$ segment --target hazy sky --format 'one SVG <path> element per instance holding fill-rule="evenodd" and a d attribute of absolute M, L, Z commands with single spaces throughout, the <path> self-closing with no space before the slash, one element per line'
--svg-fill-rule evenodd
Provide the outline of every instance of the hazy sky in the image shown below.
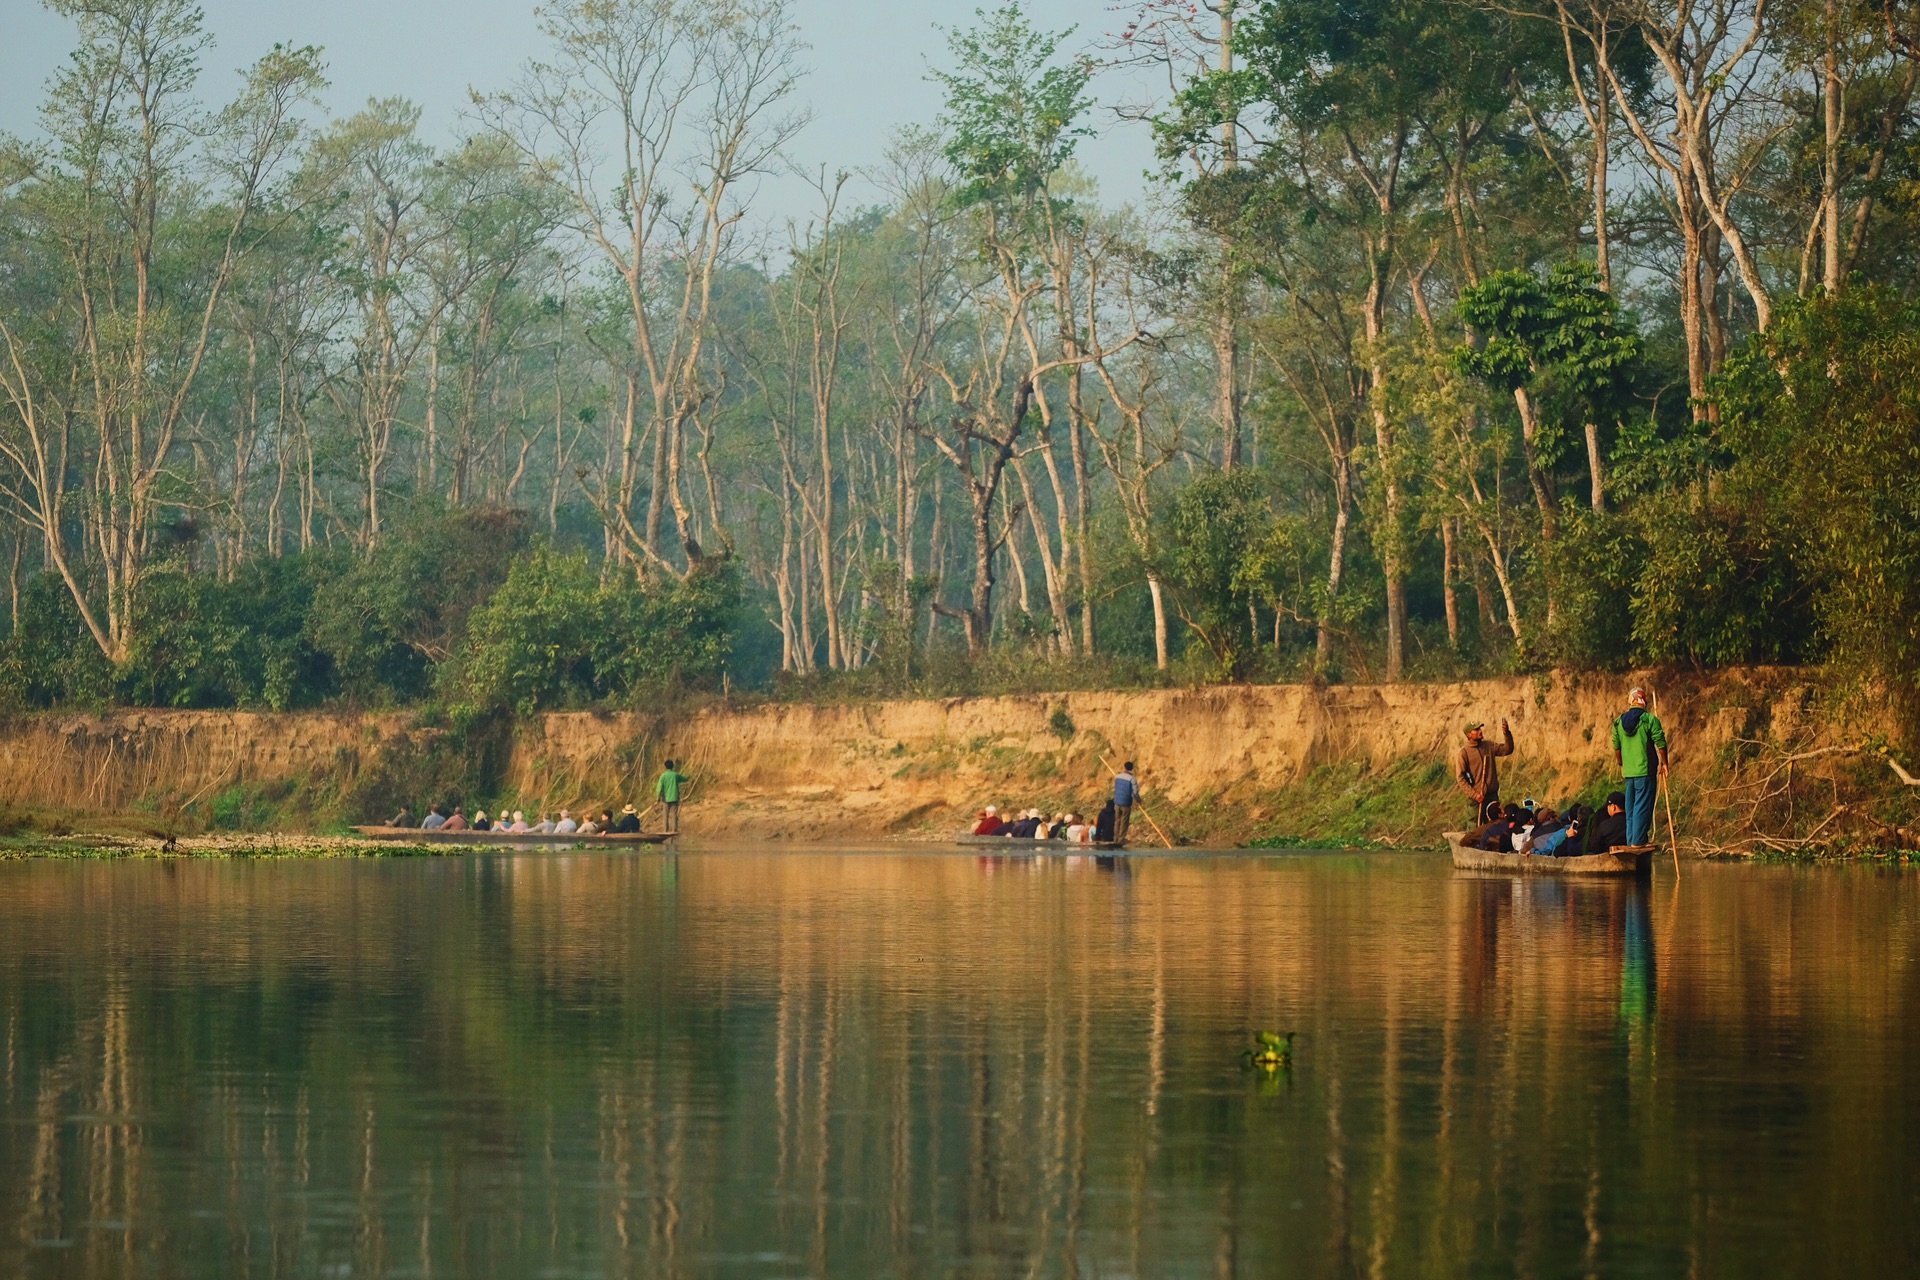
<path fill-rule="evenodd" d="M 460 130 L 469 87 L 487 90 L 505 86 L 539 42 L 531 0 L 201 0 L 217 44 L 205 63 L 203 97 L 223 101 L 241 68 L 278 41 L 323 46 L 331 82 L 326 105 L 334 113 L 349 113 L 371 96 L 402 95 L 424 107 L 427 136 L 444 141 Z M 966 25 L 982 0 L 794 0 L 795 14 L 810 44 L 811 73 L 802 86 L 815 118 L 793 148 L 795 161 L 805 168 L 852 169 L 877 162 L 890 133 L 902 124 L 931 123 L 939 108 L 939 89 L 925 80 L 929 59 L 944 66 L 945 42 L 939 26 Z M 73 29 L 34 0 L 0 0 L 0 129 L 31 133 L 45 83 L 72 47 Z M 1139 125 L 1118 123 L 1102 108 L 1093 121 L 1101 135 L 1082 142 L 1079 154 L 1108 203 L 1138 200 L 1149 185 L 1141 175 L 1151 162 L 1150 143 Z M 1079 28 L 1065 48 L 1076 49 L 1125 24 L 1110 0 L 1029 0 L 1029 12 L 1044 29 Z M 797 180 L 772 183 L 755 203 L 755 214 L 771 218 L 805 213 L 807 191 Z M 1095 84 L 1103 103 L 1140 97 L 1146 86 L 1109 76 Z"/>

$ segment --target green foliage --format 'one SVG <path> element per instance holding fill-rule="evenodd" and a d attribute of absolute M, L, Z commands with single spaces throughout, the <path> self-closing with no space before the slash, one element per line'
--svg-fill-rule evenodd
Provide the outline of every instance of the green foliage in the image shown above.
<path fill-rule="evenodd" d="M 449 697 L 456 722 L 467 723 L 495 710 L 522 712 L 608 701 L 629 701 L 642 693 L 717 684 L 728 657 L 739 594 L 737 575 L 728 561 L 709 562 L 681 581 L 642 581 L 629 569 L 599 570 L 584 553 L 568 553 L 541 544 L 514 561 L 499 592 L 475 613 L 459 660 L 449 667 Z"/>
<path fill-rule="evenodd" d="M 978 26 L 948 34 L 957 69 L 932 74 L 945 88 L 946 157 L 963 182 L 958 198 L 963 205 L 985 203 L 1023 209 L 1042 196 L 1050 180 L 1071 157 L 1077 140 L 1094 132 L 1078 122 L 1090 103 L 1086 90 L 1094 66 L 1085 57 L 1064 65 L 1050 65 L 1061 42 L 1072 32 L 1048 33 L 1034 28 L 1020 3 L 1010 1 L 991 11 L 977 10 Z"/>
<path fill-rule="evenodd" d="M 1789 544 L 1765 507 L 1713 502 L 1693 511 L 1675 511 L 1657 502 L 1642 505 L 1641 536 L 1644 550 L 1632 594 L 1632 654 L 1642 663 L 1681 663 L 1699 667 L 1802 658 L 1810 632 Z"/>
<path fill-rule="evenodd" d="M 1630 662 L 1634 629 L 1632 603 L 1637 570 L 1645 559 L 1646 548 L 1632 520 L 1619 514 L 1574 510 L 1565 515 L 1560 538 L 1544 547 L 1545 567 L 1558 589 L 1555 623 L 1541 646 L 1541 656 L 1560 664 L 1578 668 L 1614 668 Z"/>
<path fill-rule="evenodd" d="M 279 710 L 315 705 L 337 692 L 334 663 L 308 639 L 309 613 L 316 593 L 335 577 L 336 565 L 329 555 L 313 554 L 245 562 L 226 583 L 203 575 L 173 573 L 150 579 L 137 605 L 134 641 L 117 686 L 118 699 L 138 705 L 188 707 L 229 707 L 263 705 Z"/>
<path fill-rule="evenodd" d="M 1791 556 L 1810 585 L 1820 625 L 1836 656 L 1886 685 L 1911 729 L 1920 726 L 1920 484 L 1920 377 L 1920 305 L 1888 289 L 1862 285 L 1837 296 L 1791 302 L 1776 314 L 1772 327 L 1729 363 L 1721 394 L 1730 442 L 1746 459 L 1737 480 L 1756 504 L 1767 503 L 1792 537 Z"/>
<path fill-rule="evenodd" d="M 312 626 L 313 642 L 337 665 L 344 688 L 359 700 L 403 702 L 420 698 L 432 691 L 435 667 L 451 657 L 464 635 L 469 615 L 497 590 L 515 556 L 526 547 L 531 532 L 527 516 L 519 510 L 462 510 L 418 515 L 391 525 L 373 552 L 316 593 Z"/>
<path fill-rule="evenodd" d="M 0 699 L 13 708 L 34 709 L 65 705 L 99 707 L 114 701 L 115 689 L 113 669 L 91 640 L 65 583 L 55 574 L 41 572 L 26 579 L 19 589 L 16 622 L 0 651 Z"/>
<path fill-rule="evenodd" d="M 1222 674 L 1237 675 L 1250 642 L 1248 608 L 1255 595 L 1249 552 L 1266 547 L 1275 536 L 1275 520 L 1255 475 L 1245 469 L 1201 476 L 1180 492 L 1174 504 L 1169 540 L 1173 584 L 1183 619 L 1205 645 Z"/>
<path fill-rule="evenodd" d="M 0 700 L 24 708 L 121 704 L 172 707 L 264 706 L 285 710 L 315 705 L 339 691 L 332 664 L 307 638 L 308 613 L 317 585 L 330 579 L 334 565 L 324 553 L 245 562 L 229 581 L 183 572 L 156 574 L 148 580 L 136 605 L 134 639 L 126 662 L 114 668 L 91 640 L 63 583 L 53 574 L 37 574 L 22 584 L 20 622 L 0 648 Z"/>
<path fill-rule="evenodd" d="M 1496 272 L 1462 291 L 1458 308 L 1459 318 L 1485 337 L 1482 347 L 1462 346 L 1454 354 L 1459 371 L 1509 394 L 1520 388 L 1551 397 L 1561 412 L 1542 424 L 1553 430 L 1538 445 L 1549 458 L 1556 455 L 1568 426 L 1583 421 L 1612 423 L 1626 414 L 1630 375 L 1640 358 L 1641 340 L 1629 325 L 1623 324 L 1613 297 L 1601 287 L 1597 269 L 1583 260 L 1555 266 L 1544 279 L 1525 268 Z"/>

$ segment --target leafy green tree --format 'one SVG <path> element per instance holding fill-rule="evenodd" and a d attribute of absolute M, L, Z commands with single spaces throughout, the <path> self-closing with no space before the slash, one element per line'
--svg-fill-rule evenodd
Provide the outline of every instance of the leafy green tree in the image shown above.
<path fill-rule="evenodd" d="M 1557 265 L 1544 278 L 1524 268 L 1498 272 L 1463 290 L 1457 307 L 1461 319 L 1484 336 L 1483 346 L 1460 348 L 1456 359 L 1463 372 L 1512 395 L 1523 418 L 1523 450 L 1530 481 L 1551 531 L 1555 504 L 1548 467 L 1564 442 L 1564 426 L 1539 413 L 1536 397 L 1556 392 L 1577 421 L 1585 423 L 1593 509 L 1604 510 L 1604 485 L 1598 423 L 1616 423 L 1624 412 L 1630 372 L 1642 353 L 1638 333 L 1620 317 L 1614 297 L 1602 287 L 1598 269 L 1584 260 Z"/>
<path fill-rule="evenodd" d="M 730 653 L 739 600 L 736 573 L 726 561 L 706 564 L 684 578 L 643 581 L 629 569 L 604 576 L 585 554 L 564 552 L 543 543 L 515 560 L 498 594 L 476 613 L 459 659 L 447 667 L 450 700 L 457 720 L 468 721 L 499 709 L 520 713 L 606 701 L 629 702 L 639 694 L 690 685 L 717 684 Z"/>
<path fill-rule="evenodd" d="M 1248 561 L 1269 551 L 1275 540 L 1276 521 L 1255 474 L 1244 468 L 1200 477 L 1181 491 L 1173 506 L 1168 539 L 1176 604 L 1183 620 L 1208 649 L 1220 673 L 1230 678 L 1241 675 L 1252 640 L 1249 631 L 1249 608 L 1261 595 L 1266 578 L 1264 563 Z"/>
<path fill-rule="evenodd" d="M 528 545 L 531 525 L 524 511 L 467 509 L 448 513 L 418 514 L 400 521 L 394 537 L 383 539 L 365 558 L 317 592 L 310 628 L 315 645 L 334 661 L 346 695 L 364 701 L 407 700 L 422 697 L 432 689 L 436 666 L 450 659 L 465 637 L 469 616 L 500 588 L 516 555 Z"/>
<path fill-rule="evenodd" d="M 1784 529 L 1794 537 L 1794 559 L 1810 585 L 1820 627 L 1837 658 L 1883 684 L 1902 713 L 1909 732 L 1920 731 L 1920 484 L 1920 379 L 1920 304 L 1880 286 L 1783 304 L 1771 327 L 1729 362 L 1719 399 L 1732 445 L 1743 460 L 1728 481 L 1749 504 L 1778 503 Z"/>

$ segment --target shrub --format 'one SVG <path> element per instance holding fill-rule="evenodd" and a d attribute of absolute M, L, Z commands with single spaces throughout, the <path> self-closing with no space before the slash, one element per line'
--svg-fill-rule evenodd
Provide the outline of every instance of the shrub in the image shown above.
<path fill-rule="evenodd" d="M 371 555 L 355 564 L 315 595 L 311 631 L 313 642 L 337 667 L 343 692 L 359 702 L 415 701 L 432 691 L 436 668 L 459 648 L 472 612 L 483 605 L 499 587 L 515 557 L 529 545 L 530 524 L 524 511 L 490 508 L 417 515 L 391 525 Z"/>
<path fill-rule="evenodd" d="M 1911 729 L 1920 729 L 1920 488 L 1914 481 L 1920 458 L 1920 305 L 1879 286 L 1859 286 L 1837 295 L 1785 303 L 1770 328 L 1730 362 L 1720 390 L 1729 438 L 1746 458 L 1740 478 L 1760 500 L 1768 501 L 1792 536 L 1791 552 L 1807 577 L 1820 627 L 1835 657 L 1885 684 Z"/>
<path fill-rule="evenodd" d="M 729 653 L 739 597 L 737 574 L 724 560 L 697 569 L 683 580 L 642 580 L 629 568 L 600 572 L 584 553 L 567 553 L 542 544 L 514 561 L 499 592 L 472 616 L 465 647 L 449 671 L 448 691 L 456 720 L 465 722 L 492 711 L 510 708 L 523 714 L 546 708 L 577 706 L 608 699 L 630 701 L 638 693 L 718 682 Z"/>

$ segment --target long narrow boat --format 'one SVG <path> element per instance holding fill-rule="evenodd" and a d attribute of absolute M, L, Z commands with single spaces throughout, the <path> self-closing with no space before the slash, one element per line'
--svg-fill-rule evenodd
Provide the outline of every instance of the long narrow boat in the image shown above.
<path fill-rule="evenodd" d="M 1483 850 L 1462 844 L 1465 832 L 1449 832 L 1444 834 L 1451 848 L 1453 864 L 1457 869 L 1521 874 L 1588 876 L 1643 876 L 1651 874 L 1652 858 L 1658 846 L 1648 845 L 1617 847 L 1602 853 L 1570 857 L 1508 853 Z"/>
<path fill-rule="evenodd" d="M 352 829 L 363 838 L 379 841 L 468 845 L 479 847 L 523 845 L 549 845 L 624 846 L 662 844 L 671 837 L 664 833 L 647 833 L 599 834 L 484 831 L 467 830 L 453 831 L 384 826 L 357 826 Z"/>
<path fill-rule="evenodd" d="M 1089 842 L 1076 843 L 1065 840 L 1056 840 L 1037 838 L 1018 838 L 965 833 L 955 838 L 955 843 L 967 846 L 995 847 L 1048 852 L 1072 853 L 1090 848 L 1112 851 L 1126 849 L 1125 842 Z"/>

